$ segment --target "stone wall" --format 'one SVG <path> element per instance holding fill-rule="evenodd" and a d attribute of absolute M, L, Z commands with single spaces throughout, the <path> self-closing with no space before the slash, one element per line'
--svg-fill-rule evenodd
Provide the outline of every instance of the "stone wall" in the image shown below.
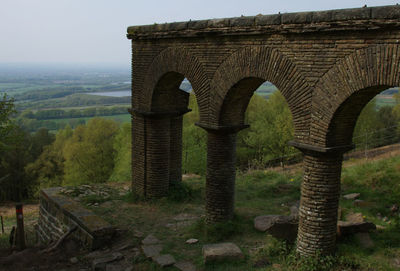
<path fill-rule="evenodd" d="M 49 188 L 41 190 L 40 199 L 40 206 L 39 219 L 37 229 L 37 233 L 39 240 L 42 244 L 46 244 L 52 241 L 56 241 L 71 228 L 77 225 L 77 229 L 73 232 L 72 236 L 77 240 L 85 247 L 90 250 L 96 249 L 104 245 L 113 237 L 115 230 L 110 224 L 90 211 L 84 208 L 77 202 L 67 197 L 60 194 L 61 187 L 54 188 Z"/>

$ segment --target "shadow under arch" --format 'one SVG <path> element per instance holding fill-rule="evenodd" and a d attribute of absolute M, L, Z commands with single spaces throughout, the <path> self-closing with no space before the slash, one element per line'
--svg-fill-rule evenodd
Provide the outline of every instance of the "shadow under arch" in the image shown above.
<path fill-rule="evenodd" d="M 201 62 L 191 53 L 186 49 L 178 47 L 171 47 L 163 50 L 160 54 L 155 57 L 146 73 L 148 73 L 144 81 L 141 93 L 134 94 L 136 99 L 140 100 L 140 106 L 143 110 L 150 111 L 154 110 L 158 112 L 162 110 L 176 108 L 182 105 L 179 98 L 183 95 L 179 91 L 179 87 L 184 78 L 187 78 L 193 86 L 193 91 L 196 96 L 198 103 L 200 115 L 200 119 L 206 121 L 207 116 L 208 102 L 207 98 L 209 87 L 209 82 Z"/>

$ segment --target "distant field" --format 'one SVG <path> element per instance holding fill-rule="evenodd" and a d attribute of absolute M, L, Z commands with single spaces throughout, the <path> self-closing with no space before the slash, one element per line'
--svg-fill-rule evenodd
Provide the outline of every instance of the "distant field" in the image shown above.
<path fill-rule="evenodd" d="M 124 122 L 129 122 L 130 120 L 131 115 L 129 114 L 122 114 L 118 115 L 102 116 L 99 116 L 99 118 L 114 119 L 115 121 L 123 123 Z M 57 119 L 53 119 L 51 120 L 57 123 L 63 123 L 67 124 L 71 122 L 72 121 L 78 121 L 82 120 L 86 122 L 91 119 L 96 117 L 84 117 L 80 118 L 73 118 Z"/>
<path fill-rule="evenodd" d="M 396 104 L 396 100 L 394 99 L 392 95 L 377 95 L 376 98 L 376 103 L 378 108 L 385 106 L 394 106 Z"/>
<path fill-rule="evenodd" d="M 60 129 L 64 128 L 65 126 L 70 125 L 74 129 L 77 125 L 86 123 L 91 119 L 96 117 L 83 117 L 81 118 L 72 118 L 58 119 L 44 120 L 40 120 L 38 121 L 39 123 L 38 127 L 42 127 L 46 128 L 52 132 L 55 133 Z M 100 116 L 98 117 L 108 119 L 112 119 L 122 124 L 122 123 L 126 123 L 131 121 L 131 115 L 129 114 L 119 114 L 121 115 Z"/>

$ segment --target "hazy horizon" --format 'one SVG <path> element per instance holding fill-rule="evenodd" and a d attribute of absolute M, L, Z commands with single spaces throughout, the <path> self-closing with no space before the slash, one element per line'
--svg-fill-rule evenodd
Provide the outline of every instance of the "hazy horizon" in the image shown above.
<path fill-rule="evenodd" d="M 201 1 L 176 0 L 152 2 L 121 0 L 114 1 L 100 0 L 87 0 L 83 1 L 73 0 L 39 0 L 35 1 L 27 0 L 2 0 L 2 7 L 0 11 L 0 34 L 2 38 L 0 45 L 0 63 L 32 65 L 74 65 L 95 66 L 100 65 L 130 67 L 131 55 L 131 43 L 126 37 L 127 26 L 182 21 L 245 16 L 253 16 L 259 14 L 269 14 L 349 8 L 361 7 L 365 5 L 372 6 L 394 5 L 400 0 L 348 0 L 326 1 L 309 0 L 297 1 L 293 0 L 268 2 L 260 0 L 249 0 L 245 1 L 231 0 L 228 5 L 223 1 L 205 0 Z"/>

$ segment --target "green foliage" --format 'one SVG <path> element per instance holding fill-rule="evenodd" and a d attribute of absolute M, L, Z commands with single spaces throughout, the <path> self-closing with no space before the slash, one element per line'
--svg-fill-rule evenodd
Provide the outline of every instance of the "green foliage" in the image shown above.
<path fill-rule="evenodd" d="M 129 181 L 131 178 L 132 167 L 131 164 L 131 148 L 132 150 L 131 144 L 132 140 L 131 131 L 131 123 L 124 123 L 119 129 L 119 130 L 115 137 L 113 146 L 116 153 L 114 160 L 114 168 L 111 176 L 109 181 Z"/>
<path fill-rule="evenodd" d="M 43 148 L 43 151 L 37 159 L 33 162 L 27 165 L 25 168 L 26 173 L 38 184 L 38 189 L 48 187 L 60 186 L 63 182 L 64 170 L 64 149 L 66 142 L 72 137 L 73 131 L 68 125 L 65 129 L 59 130 L 56 135 L 55 140 L 52 144 L 47 146 Z"/>
<path fill-rule="evenodd" d="M 195 96 L 191 93 L 189 101 L 189 107 L 193 111 L 184 115 L 183 122 L 183 135 L 182 144 L 183 150 L 182 157 L 182 165 L 183 173 L 194 173 L 204 175 L 206 171 L 207 141 L 207 132 L 204 130 L 194 125 L 198 120 L 199 112 Z"/>
<path fill-rule="evenodd" d="M 79 126 L 75 129 L 71 138 L 66 143 L 64 149 L 64 156 L 65 160 L 64 167 L 65 176 L 63 184 L 74 185 L 89 183 L 99 183 L 106 182 L 111 175 L 114 165 L 114 160 L 115 152 L 113 146 L 113 141 L 118 129 L 118 125 L 113 121 L 100 118 L 94 118 L 89 121 L 86 126 Z"/>
<path fill-rule="evenodd" d="M 31 135 L 15 125 L 8 135 L 13 140 L 9 140 L 6 150 L 1 151 L 0 162 L 0 176 L 3 176 L 1 185 L 0 200 L 20 200 L 31 197 L 35 193 L 37 184 L 34 178 L 24 170 L 27 165 L 35 160 L 40 155 L 42 150 L 53 140 L 46 130 L 42 130 L 35 134 Z"/>
<path fill-rule="evenodd" d="M 348 270 L 349 267 L 351 271 L 352 270 L 356 270 L 359 268 L 359 264 L 352 259 L 343 256 L 325 255 L 318 254 L 312 257 L 301 257 L 296 254 L 294 250 L 285 260 L 285 264 L 289 270 L 304 271 L 319 271 L 342 270 Z"/>
<path fill-rule="evenodd" d="M 293 154 L 297 151 L 292 147 L 288 146 L 287 142 L 293 138 L 293 127 L 291 114 L 287 104 L 283 96 L 280 92 L 274 92 L 267 100 L 257 95 L 253 95 L 246 112 L 246 121 L 251 127 L 239 133 L 237 143 L 237 157 L 239 165 L 243 167 L 255 167 L 264 166 L 269 161 L 281 157 L 282 162 L 288 159 L 283 157 Z"/>
<path fill-rule="evenodd" d="M 46 145 L 50 144 L 53 138 L 45 128 L 32 135 L 26 132 L 19 127 L 15 125 L 11 119 L 11 115 L 15 112 L 13 101 L 4 94 L 0 103 L 0 184 L 2 189 L 0 191 L 0 200 L 13 200 L 18 201 L 32 196 L 36 189 L 37 184 L 24 169 L 27 164 L 33 162 L 41 153 Z"/>
<path fill-rule="evenodd" d="M 168 200 L 172 201 L 173 202 L 187 202 L 199 196 L 199 194 L 200 194 L 198 190 L 194 190 L 192 186 L 187 183 L 183 181 L 181 181 L 181 182 L 173 184 L 170 188 L 168 194 Z"/>
<path fill-rule="evenodd" d="M 13 122 L 11 118 L 12 114 L 16 112 L 14 106 L 14 100 L 9 98 L 7 94 L 3 94 L 3 95 L 0 99 L 0 151 L 6 149 L 8 144 L 8 141 L 13 139 L 10 136 L 11 131 L 14 127 Z"/>

